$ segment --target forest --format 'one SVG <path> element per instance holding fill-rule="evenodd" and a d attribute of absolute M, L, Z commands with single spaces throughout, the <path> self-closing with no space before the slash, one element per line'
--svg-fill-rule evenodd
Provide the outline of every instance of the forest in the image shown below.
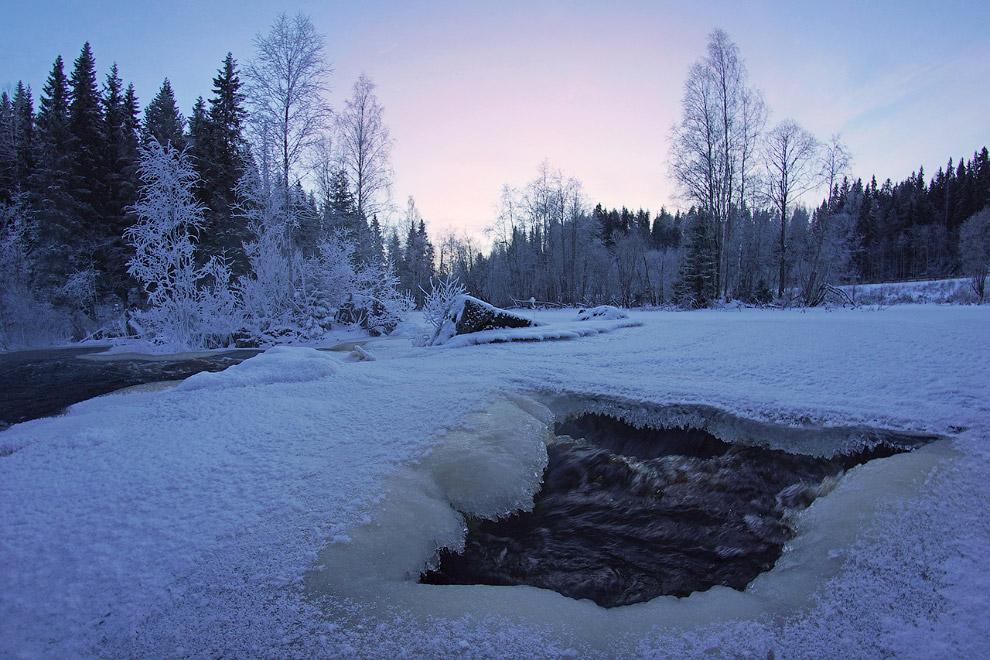
<path fill-rule="evenodd" d="M 187 117 L 179 108 L 168 78 L 144 108 L 114 62 L 99 81 L 94 50 L 87 42 L 70 67 L 58 55 L 36 101 L 29 83 L 0 95 L 0 349 L 131 336 L 165 348 L 259 345 L 319 338 L 336 324 L 359 323 L 372 333 L 390 333 L 412 308 L 420 307 L 436 281 L 455 278 L 472 294 L 501 307 L 521 304 L 655 306 L 688 309 L 738 302 L 757 305 L 820 305 L 835 285 L 952 277 L 971 277 L 974 300 L 983 301 L 990 256 L 990 157 L 985 146 L 928 174 L 922 167 L 902 182 L 852 177 L 852 156 L 837 134 L 820 140 L 791 119 L 768 125 L 769 110 L 749 80 L 740 50 L 721 29 L 712 33 L 705 53 L 688 72 L 683 91 L 681 121 L 670 129 L 670 154 L 656 159 L 657 178 L 672 177 L 681 193 L 679 211 L 605 208 L 577 179 L 544 161 L 531 181 L 504 185 L 486 239 L 449 233 L 431 236 L 413 198 L 398 212 L 391 200 L 391 137 L 371 78 L 361 75 L 341 108 L 330 108 L 323 96 L 330 74 L 323 39 L 306 15 L 281 16 L 255 40 L 256 51 L 243 67 L 230 53 L 220 64 L 207 99 L 200 95 Z"/>

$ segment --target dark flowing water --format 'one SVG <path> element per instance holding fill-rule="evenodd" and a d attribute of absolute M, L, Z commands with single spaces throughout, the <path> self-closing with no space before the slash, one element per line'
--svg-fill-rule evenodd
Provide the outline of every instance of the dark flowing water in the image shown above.
<path fill-rule="evenodd" d="M 844 470 L 858 463 L 902 451 L 893 443 L 880 444 L 869 452 L 827 459 L 723 442 L 703 431 L 638 429 L 606 416 L 587 415 L 557 426 L 558 442 L 549 447 L 549 462 L 534 509 L 498 521 L 470 520 L 464 553 L 441 552 L 438 567 L 423 574 L 420 581 L 431 584 L 529 585 L 553 590 L 575 599 L 587 598 L 606 608 L 646 601 L 661 595 L 684 596 L 719 584 L 741 590 L 759 574 L 772 568 L 792 534 L 791 515 L 825 493 Z"/>
<path fill-rule="evenodd" d="M 211 353 L 201 357 L 152 358 L 122 357 L 110 359 L 86 359 L 81 356 L 106 350 L 107 347 L 78 347 L 70 348 L 19 351 L 0 354 L 0 430 L 12 424 L 59 414 L 72 404 L 130 386 L 162 381 L 183 379 L 203 371 L 219 371 L 261 352 L 257 350 L 242 350 Z"/>

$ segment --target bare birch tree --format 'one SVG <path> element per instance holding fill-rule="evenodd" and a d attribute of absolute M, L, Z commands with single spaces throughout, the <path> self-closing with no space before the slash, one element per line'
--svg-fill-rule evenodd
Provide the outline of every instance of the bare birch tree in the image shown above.
<path fill-rule="evenodd" d="M 747 86 L 748 74 L 737 47 L 723 30 L 717 29 L 710 35 L 707 55 L 692 65 L 685 81 L 681 121 L 673 127 L 670 160 L 670 172 L 685 198 L 701 207 L 710 219 L 719 292 L 728 297 L 730 257 L 727 247 L 734 217 L 744 200 L 747 185 L 751 180 L 755 163 L 756 144 L 766 118 L 766 111 L 760 94 Z"/>
<path fill-rule="evenodd" d="M 284 12 L 278 15 L 269 33 L 255 36 L 256 57 L 246 66 L 245 75 L 248 80 L 248 101 L 251 105 L 257 148 L 263 152 L 258 160 L 264 166 L 272 157 L 276 159 L 280 184 L 288 188 L 292 182 L 291 175 L 307 150 L 318 138 L 332 114 L 323 97 L 328 77 L 333 72 L 324 55 L 324 36 L 318 33 L 309 17 L 301 13 L 290 19 Z"/>
<path fill-rule="evenodd" d="M 383 109 L 374 93 L 375 83 L 363 73 L 354 84 L 351 98 L 346 101 L 345 109 L 338 117 L 338 142 L 342 165 L 353 185 L 355 202 L 358 212 L 368 217 L 387 209 L 393 173 L 391 165 L 391 149 L 393 142 L 383 118 Z"/>
<path fill-rule="evenodd" d="M 820 144 L 812 134 L 792 120 L 781 121 L 767 136 L 765 150 L 765 166 L 767 178 L 767 199 L 780 215 L 778 296 L 782 296 L 786 285 L 787 250 L 786 235 L 789 205 L 800 195 L 817 186 L 819 182 L 818 156 Z"/>

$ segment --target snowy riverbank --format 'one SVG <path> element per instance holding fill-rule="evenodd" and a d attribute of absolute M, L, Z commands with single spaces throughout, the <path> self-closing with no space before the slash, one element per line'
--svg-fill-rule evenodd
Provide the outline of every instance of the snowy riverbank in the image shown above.
<path fill-rule="evenodd" d="M 404 651 L 407 657 L 574 657 L 600 651 L 623 657 L 745 656 L 808 657 L 980 657 L 990 653 L 987 625 L 990 530 L 985 495 L 990 469 L 990 307 L 903 306 L 880 310 L 630 312 L 643 325 L 571 340 L 415 349 L 407 339 L 366 345 L 375 362 L 302 348 L 275 349 L 218 374 L 195 375 L 176 389 L 97 399 L 75 405 L 67 416 L 19 424 L 0 434 L 0 488 L 0 654 L 5 657 L 198 658 L 393 657 Z M 540 617 L 512 605 L 527 588 L 471 587 L 462 610 L 438 588 L 407 584 L 391 602 L 366 603 L 350 595 L 315 596 L 304 589 L 304 578 L 330 543 L 351 544 L 364 524 L 379 522 L 388 502 L 381 490 L 447 440 L 481 428 L 475 418 L 501 393 L 533 391 L 607 395 L 635 402 L 707 404 L 746 418 L 797 425 L 861 424 L 950 435 L 955 446 L 905 498 L 885 498 L 850 510 L 868 522 L 833 552 L 841 569 L 799 606 L 713 620 L 686 618 L 673 628 L 650 603 L 610 611 L 594 641 L 578 629 L 591 605 L 535 593 Z M 566 321 L 574 312 L 534 312 L 541 321 Z M 682 612 L 713 596 L 711 592 L 679 601 Z M 395 545 L 424 530 L 394 533 Z M 517 497 L 524 501 L 530 482 L 519 480 Z M 852 491 L 857 480 L 848 479 L 834 494 Z"/>

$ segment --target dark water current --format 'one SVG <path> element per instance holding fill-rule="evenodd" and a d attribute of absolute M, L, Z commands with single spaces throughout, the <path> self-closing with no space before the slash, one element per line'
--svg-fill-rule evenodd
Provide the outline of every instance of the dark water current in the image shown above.
<path fill-rule="evenodd" d="M 647 601 L 661 595 L 683 596 L 721 584 L 741 591 L 759 574 L 772 568 L 792 534 L 791 515 L 827 492 L 844 470 L 867 460 L 899 453 L 896 443 L 882 443 L 870 451 L 827 459 L 743 445 L 730 445 L 699 429 L 637 429 L 613 418 L 588 414 L 557 426 L 558 441 L 549 448 L 549 462 L 534 509 L 497 521 L 469 520 L 465 552 L 442 551 L 437 568 L 421 575 L 421 582 L 432 584 L 528 585 L 554 590 L 573 599 L 589 599 L 606 608 Z"/>
<path fill-rule="evenodd" d="M 18 351 L 0 354 L 0 430 L 12 424 L 59 414 L 72 404 L 127 387 L 154 382 L 183 379 L 201 371 L 219 371 L 261 352 L 257 350 L 243 350 L 216 352 L 195 357 L 177 356 L 173 358 L 156 356 L 138 357 L 116 356 L 109 359 L 88 359 L 83 356 L 106 350 L 106 346 Z"/>

